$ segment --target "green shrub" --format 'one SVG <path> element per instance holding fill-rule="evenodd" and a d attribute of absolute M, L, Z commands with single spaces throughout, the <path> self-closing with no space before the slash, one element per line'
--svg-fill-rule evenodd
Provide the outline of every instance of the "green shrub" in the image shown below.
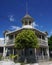
<path fill-rule="evenodd" d="M 0 55 L 0 61 L 2 59 L 2 55 Z"/>

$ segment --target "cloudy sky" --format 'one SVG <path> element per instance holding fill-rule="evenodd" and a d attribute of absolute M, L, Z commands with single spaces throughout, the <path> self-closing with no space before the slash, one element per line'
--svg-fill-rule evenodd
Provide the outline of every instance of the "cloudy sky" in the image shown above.
<path fill-rule="evenodd" d="M 0 0 L 0 38 L 4 37 L 3 36 L 3 32 L 6 30 L 12 30 L 19 29 L 22 25 L 22 24 L 21 20 L 26 13 L 26 1 L 27 1 L 28 5 L 28 9 L 27 7 L 29 15 L 31 15 L 34 19 L 34 21 L 33 26 L 38 29 L 42 31 L 47 31 L 49 35 L 49 37 L 52 33 L 52 0 L 4 0 Z"/>

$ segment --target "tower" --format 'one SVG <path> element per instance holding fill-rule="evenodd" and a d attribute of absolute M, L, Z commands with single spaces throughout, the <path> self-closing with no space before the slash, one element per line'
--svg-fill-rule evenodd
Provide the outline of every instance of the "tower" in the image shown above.
<path fill-rule="evenodd" d="M 33 28 L 33 23 L 34 19 L 28 14 L 26 14 L 22 19 L 22 28 Z"/>
<path fill-rule="evenodd" d="M 28 8 L 27 4 L 28 5 L 26 0 L 26 14 L 22 19 L 22 28 L 33 28 L 33 23 L 34 19 L 28 14 Z"/>

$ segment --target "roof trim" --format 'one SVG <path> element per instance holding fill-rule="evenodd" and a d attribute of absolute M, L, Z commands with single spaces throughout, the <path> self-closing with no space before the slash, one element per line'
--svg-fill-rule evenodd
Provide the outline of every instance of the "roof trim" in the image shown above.
<path fill-rule="evenodd" d="M 9 34 L 19 31 L 25 29 L 31 29 L 36 30 L 45 35 L 48 35 L 46 33 L 39 30 L 40 29 L 32 28 L 20 28 L 20 29 L 13 31 L 9 31 L 11 32 L 6 33 L 6 35 Z"/>

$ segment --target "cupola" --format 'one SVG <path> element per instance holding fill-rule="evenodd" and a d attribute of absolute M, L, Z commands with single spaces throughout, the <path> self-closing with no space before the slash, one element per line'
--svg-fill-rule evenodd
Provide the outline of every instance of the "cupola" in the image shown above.
<path fill-rule="evenodd" d="M 26 14 L 22 19 L 22 28 L 33 28 L 33 24 L 32 26 L 34 19 L 28 14 Z"/>

